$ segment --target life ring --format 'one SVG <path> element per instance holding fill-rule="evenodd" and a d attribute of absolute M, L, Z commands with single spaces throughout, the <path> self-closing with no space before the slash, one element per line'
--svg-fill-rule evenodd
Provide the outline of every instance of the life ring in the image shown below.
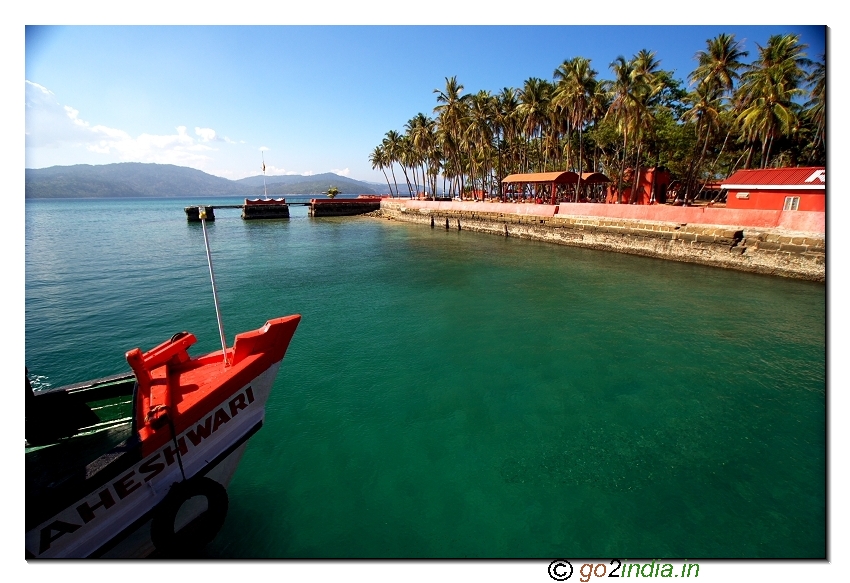
<path fill-rule="evenodd" d="M 189 480 L 173 484 L 165 498 L 155 509 L 151 524 L 151 539 L 158 553 L 166 557 L 178 557 L 198 551 L 214 539 L 224 523 L 228 509 L 228 498 L 226 490 L 221 484 L 207 477 L 196 477 Z M 207 509 L 179 531 L 175 531 L 175 520 L 182 505 L 193 497 L 204 497 L 207 501 Z"/>

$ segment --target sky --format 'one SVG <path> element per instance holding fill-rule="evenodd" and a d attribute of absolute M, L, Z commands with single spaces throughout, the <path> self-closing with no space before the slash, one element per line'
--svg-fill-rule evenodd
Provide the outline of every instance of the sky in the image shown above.
<path fill-rule="evenodd" d="M 260 174 L 265 160 L 267 174 L 311 174 L 331 172 L 359 180 L 384 182 L 383 173 L 370 167 L 369 155 L 389 130 L 404 131 L 405 123 L 420 112 L 433 117 L 437 90 L 445 88 L 446 77 L 455 76 L 467 93 L 521 86 L 530 76 L 552 80 L 554 71 L 566 58 L 587 56 L 601 79 L 611 78 L 610 63 L 620 55 L 629 58 L 643 48 L 655 52 L 663 67 L 685 83 L 696 64 L 694 53 L 705 48 L 706 40 L 723 32 L 735 35 L 749 53 L 747 63 L 757 58 L 757 44 L 764 45 L 771 34 L 798 33 L 812 60 L 825 53 L 825 27 L 816 25 L 616 26 L 593 25 L 517 26 L 459 25 L 443 26 L 311 25 L 285 26 L 99 26 L 27 26 L 25 39 L 26 169 L 58 165 L 154 162 L 193 167 L 217 176 L 235 179 Z"/>

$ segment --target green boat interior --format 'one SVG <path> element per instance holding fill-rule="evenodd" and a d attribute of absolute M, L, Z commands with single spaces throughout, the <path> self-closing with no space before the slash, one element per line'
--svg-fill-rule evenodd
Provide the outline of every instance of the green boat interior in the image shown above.
<path fill-rule="evenodd" d="M 43 391 L 33 392 L 27 373 L 26 392 L 25 446 L 26 456 L 26 528 L 30 529 L 105 484 L 140 459 L 140 448 L 133 425 L 134 392 L 136 380 L 132 372 Z"/>

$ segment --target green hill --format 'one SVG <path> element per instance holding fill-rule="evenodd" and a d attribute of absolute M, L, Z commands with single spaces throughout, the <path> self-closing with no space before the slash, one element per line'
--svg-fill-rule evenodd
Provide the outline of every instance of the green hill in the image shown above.
<path fill-rule="evenodd" d="M 155 197 L 232 196 L 256 197 L 263 194 L 262 176 L 236 181 L 214 176 L 196 169 L 164 164 L 119 163 L 103 165 L 77 165 L 25 170 L 25 198 L 110 198 Z M 322 194 L 331 186 L 336 186 L 342 194 L 375 194 L 374 189 L 365 183 L 329 173 L 311 176 L 287 176 L 267 177 L 267 191 L 269 195 L 292 194 Z"/>
<path fill-rule="evenodd" d="M 305 176 L 299 175 L 266 176 L 266 192 L 270 195 L 321 194 L 327 191 L 329 187 L 334 186 L 343 194 L 379 194 L 372 185 L 359 181 L 340 176 L 332 173 Z M 260 175 L 234 181 L 239 184 L 252 185 L 254 194 L 263 194 L 263 177 Z"/>

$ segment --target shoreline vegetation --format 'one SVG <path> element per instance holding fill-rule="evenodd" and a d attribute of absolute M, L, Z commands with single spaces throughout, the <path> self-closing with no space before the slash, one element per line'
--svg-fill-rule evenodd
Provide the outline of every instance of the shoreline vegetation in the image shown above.
<path fill-rule="evenodd" d="M 443 89 L 434 89 L 437 103 L 432 118 L 420 112 L 407 122 L 402 133 L 391 129 L 368 156 L 373 169 L 382 171 L 391 196 L 400 197 L 399 182 L 410 192 L 434 197 L 441 190 L 448 197 L 471 195 L 474 200 L 499 197 L 501 180 L 510 174 L 554 171 L 599 172 L 612 179 L 611 189 L 636 193 L 641 169 L 664 166 L 681 185 L 677 194 L 686 206 L 702 195 L 705 185 L 741 169 L 799 166 L 825 166 L 826 55 L 810 60 L 797 34 L 774 35 L 751 51 L 733 35 L 723 34 L 706 40 L 706 48 L 695 53 L 696 67 L 687 77 L 687 86 L 670 71 L 665 71 L 655 52 L 643 48 L 629 60 L 620 54 L 608 66 L 612 78 L 602 79 L 589 59 L 579 56 L 564 61 L 554 70 L 552 81 L 531 77 L 520 88 L 506 87 L 495 95 L 486 90 L 463 94 L 464 86 L 454 77 L 447 77 Z"/>

